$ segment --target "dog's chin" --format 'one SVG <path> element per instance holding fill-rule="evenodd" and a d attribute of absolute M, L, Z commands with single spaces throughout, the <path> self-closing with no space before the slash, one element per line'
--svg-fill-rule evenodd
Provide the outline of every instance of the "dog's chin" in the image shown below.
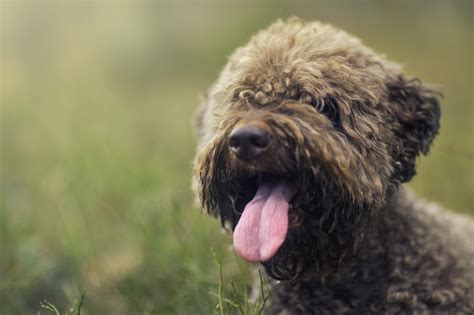
<path fill-rule="evenodd" d="M 231 198 L 233 208 L 239 218 L 234 227 L 234 247 L 238 255 L 250 262 L 263 262 L 272 259 L 284 243 L 290 233 L 302 225 L 302 217 L 293 206 L 293 201 L 297 191 L 297 181 L 295 177 L 262 172 L 253 175 L 240 178 L 237 184 L 238 189 Z"/>

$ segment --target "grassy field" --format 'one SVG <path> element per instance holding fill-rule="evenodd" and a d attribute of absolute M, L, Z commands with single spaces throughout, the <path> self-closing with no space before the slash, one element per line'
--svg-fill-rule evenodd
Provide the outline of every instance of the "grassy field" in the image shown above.
<path fill-rule="evenodd" d="M 153 3 L 149 2 L 71 2 L 1 2 L 1 113 L 0 280 L 0 314 L 52 314 L 39 304 L 46 299 L 64 313 L 72 314 L 85 291 L 82 314 L 212 314 L 215 310 L 219 278 L 211 247 L 222 262 L 225 287 L 229 290 L 229 281 L 234 280 L 243 288 L 251 282 L 248 267 L 232 254 L 230 236 L 222 232 L 217 222 L 202 214 L 194 205 L 190 188 L 191 166 L 195 146 L 191 121 L 199 96 L 214 80 L 229 54 L 252 34 L 278 17 L 294 15 L 331 22 L 359 36 L 369 45 L 404 64 L 409 73 L 419 75 L 423 80 L 440 84 L 444 93 L 442 130 L 429 157 L 420 159 L 419 176 L 409 185 L 422 196 L 441 203 L 452 210 L 474 214 L 473 81 L 473 8 L 470 2 L 439 3 L 434 5 L 363 1 L 355 5 L 345 2 L 271 2 L 230 2 L 223 4 L 204 2 Z"/>

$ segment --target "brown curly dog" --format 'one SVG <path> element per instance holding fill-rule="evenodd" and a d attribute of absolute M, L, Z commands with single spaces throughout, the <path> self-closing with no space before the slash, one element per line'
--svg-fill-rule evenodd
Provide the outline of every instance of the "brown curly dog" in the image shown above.
<path fill-rule="evenodd" d="M 270 277 L 271 294 L 266 314 L 474 314 L 474 247 L 474 230 L 470 220 L 419 200 L 401 185 L 415 176 L 415 159 L 421 154 L 427 154 L 433 139 L 438 134 L 440 114 L 439 94 L 416 79 L 406 78 L 399 66 L 386 60 L 361 44 L 360 40 L 331 26 L 316 22 L 307 23 L 295 18 L 279 21 L 254 36 L 247 45 L 237 49 L 208 93 L 198 113 L 199 146 L 195 163 L 195 189 L 203 207 L 233 231 L 233 244 L 237 254 L 247 261 L 262 263 Z"/>

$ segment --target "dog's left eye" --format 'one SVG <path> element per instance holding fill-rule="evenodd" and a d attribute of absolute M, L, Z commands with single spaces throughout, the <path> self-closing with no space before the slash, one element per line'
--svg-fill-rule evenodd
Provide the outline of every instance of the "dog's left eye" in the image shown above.
<path fill-rule="evenodd" d="M 340 114 L 338 106 L 336 101 L 333 96 L 327 96 L 322 103 L 319 99 L 315 99 L 312 104 L 317 110 L 323 114 L 332 122 L 335 129 L 343 133 L 343 128 Z"/>

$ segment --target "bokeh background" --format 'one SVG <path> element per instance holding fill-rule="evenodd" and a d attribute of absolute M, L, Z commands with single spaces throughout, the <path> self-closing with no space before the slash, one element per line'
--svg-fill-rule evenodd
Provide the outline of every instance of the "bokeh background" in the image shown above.
<path fill-rule="evenodd" d="M 190 188 L 191 168 L 195 144 L 191 121 L 200 95 L 215 79 L 230 53 L 248 40 L 251 35 L 276 19 L 294 15 L 330 22 L 358 36 L 369 46 L 404 65 L 408 73 L 437 84 L 444 91 L 442 129 L 429 156 L 420 159 L 418 176 L 410 185 L 419 195 L 442 204 L 454 211 L 474 214 L 473 81 L 473 1 L 467 1 L 155 1 L 0 1 L 1 21 L 1 175 L 0 218 L 0 314 L 49 314 L 39 303 L 46 299 L 64 313 L 76 308 L 82 292 L 86 293 L 82 314 L 210 314 L 214 311 L 218 272 L 210 248 L 221 258 L 226 280 L 234 279 L 243 286 L 250 284 L 248 267 L 232 254 L 230 236 L 222 232 L 217 222 L 202 214 L 194 204 Z"/>

